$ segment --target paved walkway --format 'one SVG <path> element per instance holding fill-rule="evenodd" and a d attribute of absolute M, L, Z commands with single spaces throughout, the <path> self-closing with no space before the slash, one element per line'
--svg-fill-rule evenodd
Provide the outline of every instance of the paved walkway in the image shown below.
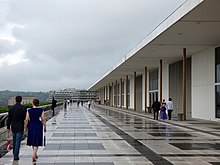
<path fill-rule="evenodd" d="M 104 106 L 98 107 L 92 107 L 90 111 L 85 107 L 77 107 L 75 104 L 69 107 L 65 113 L 62 109 L 56 117 L 57 124 L 52 124 L 52 119 L 47 122 L 47 146 L 39 148 L 39 158 L 35 164 L 40 165 L 149 165 L 153 164 L 158 165 L 174 164 L 179 165 L 215 165 L 220 164 L 220 142 L 219 123 L 203 120 L 173 121 L 158 121 L 152 120 L 152 116 L 147 114 L 122 111 L 115 111 L 116 108 L 107 107 L 112 110 L 103 109 Z M 19 161 L 13 161 L 12 152 L 10 152 L 0 159 L 0 165 L 9 165 L 13 164 L 26 165 L 32 164 L 31 156 L 32 152 L 31 147 L 26 146 L 26 138 L 22 143 Z"/>

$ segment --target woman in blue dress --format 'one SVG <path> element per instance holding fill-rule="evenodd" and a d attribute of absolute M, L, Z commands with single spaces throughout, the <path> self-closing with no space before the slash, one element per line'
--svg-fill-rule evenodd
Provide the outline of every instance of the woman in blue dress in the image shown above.
<path fill-rule="evenodd" d="M 164 98 L 161 104 L 161 119 L 166 120 L 167 119 L 166 108 L 166 103 Z"/>
<path fill-rule="evenodd" d="M 44 112 L 42 108 L 38 108 L 39 104 L 39 100 L 38 99 L 34 99 L 32 103 L 33 107 L 33 108 L 28 109 L 26 116 L 25 128 L 28 133 L 27 144 L 28 146 L 32 146 L 33 151 L 32 160 L 35 161 L 38 157 L 37 155 L 38 147 L 43 145 L 43 125 L 44 127 L 44 132 L 46 132 L 46 120 L 44 114 Z"/>

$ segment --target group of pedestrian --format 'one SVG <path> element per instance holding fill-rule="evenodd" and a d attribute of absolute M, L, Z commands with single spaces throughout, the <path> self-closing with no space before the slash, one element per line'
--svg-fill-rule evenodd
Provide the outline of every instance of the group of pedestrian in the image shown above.
<path fill-rule="evenodd" d="M 160 119 L 165 120 L 167 119 L 167 115 L 166 110 L 168 113 L 168 120 L 171 120 L 173 108 L 173 103 L 171 98 L 168 99 L 170 100 L 166 103 L 164 98 L 161 103 L 157 100 L 159 99 L 157 99 L 154 101 L 152 106 L 154 115 L 154 120 L 158 120 L 159 116 L 159 111 L 160 113 Z"/>
<path fill-rule="evenodd" d="M 38 107 L 39 105 L 39 100 L 35 98 L 32 102 L 32 108 L 27 109 L 25 106 L 21 105 L 22 100 L 22 96 L 16 96 L 15 98 L 16 104 L 11 107 L 8 112 L 7 129 L 8 132 L 12 131 L 13 143 L 13 151 L 14 161 L 20 160 L 19 159 L 19 154 L 20 146 L 22 139 L 23 135 L 26 134 L 27 136 L 27 145 L 32 147 L 33 150 L 32 159 L 34 163 L 38 158 L 37 152 L 39 146 L 43 146 L 43 131 L 46 132 L 46 121 L 43 109 Z"/>
<path fill-rule="evenodd" d="M 93 102 L 89 100 L 87 103 L 88 107 L 89 110 L 90 108 L 92 103 Z M 77 106 L 79 106 L 80 102 L 81 102 L 81 106 L 83 106 L 83 103 L 84 101 L 77 101 Z"/>

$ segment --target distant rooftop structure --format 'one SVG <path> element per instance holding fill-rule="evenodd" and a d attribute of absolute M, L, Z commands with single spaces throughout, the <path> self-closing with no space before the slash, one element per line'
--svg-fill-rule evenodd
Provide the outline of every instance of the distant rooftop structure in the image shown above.
<path fill-rule="evenodd" d="M 32 103 L 32 101 L 37 97 L 26 96 L 22 96 L 22 100 L 21 104 L 27 104 Z M 16 97 L 10 97 L 10 99 L 8 101 L 8 105 L 14 105 L 16 103 L 15 98 Z"/>
<path fill-rule="evenodd" d="M 98 93 L 95 91 L 81 90 L 73 88 L 65 88 L 67 89 L 62 89 L 51 91 L 49 96 L 49 100 L 52 100 L 52 96 L 53 97 L 57 100 L 62 100 L 66 99 L 74 101 L 81 101 L 96 100 L 98 96 Z"/>

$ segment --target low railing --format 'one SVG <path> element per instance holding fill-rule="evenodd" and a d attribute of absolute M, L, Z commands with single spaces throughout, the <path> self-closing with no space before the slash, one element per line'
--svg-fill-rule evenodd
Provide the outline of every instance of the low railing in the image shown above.
<path fill-rule="evenodd" d="M 4 127 L 6 124 L 7 119 L 8 115 L 7 111 L 6 113 L 0 113 L 0 128 Z"/>

